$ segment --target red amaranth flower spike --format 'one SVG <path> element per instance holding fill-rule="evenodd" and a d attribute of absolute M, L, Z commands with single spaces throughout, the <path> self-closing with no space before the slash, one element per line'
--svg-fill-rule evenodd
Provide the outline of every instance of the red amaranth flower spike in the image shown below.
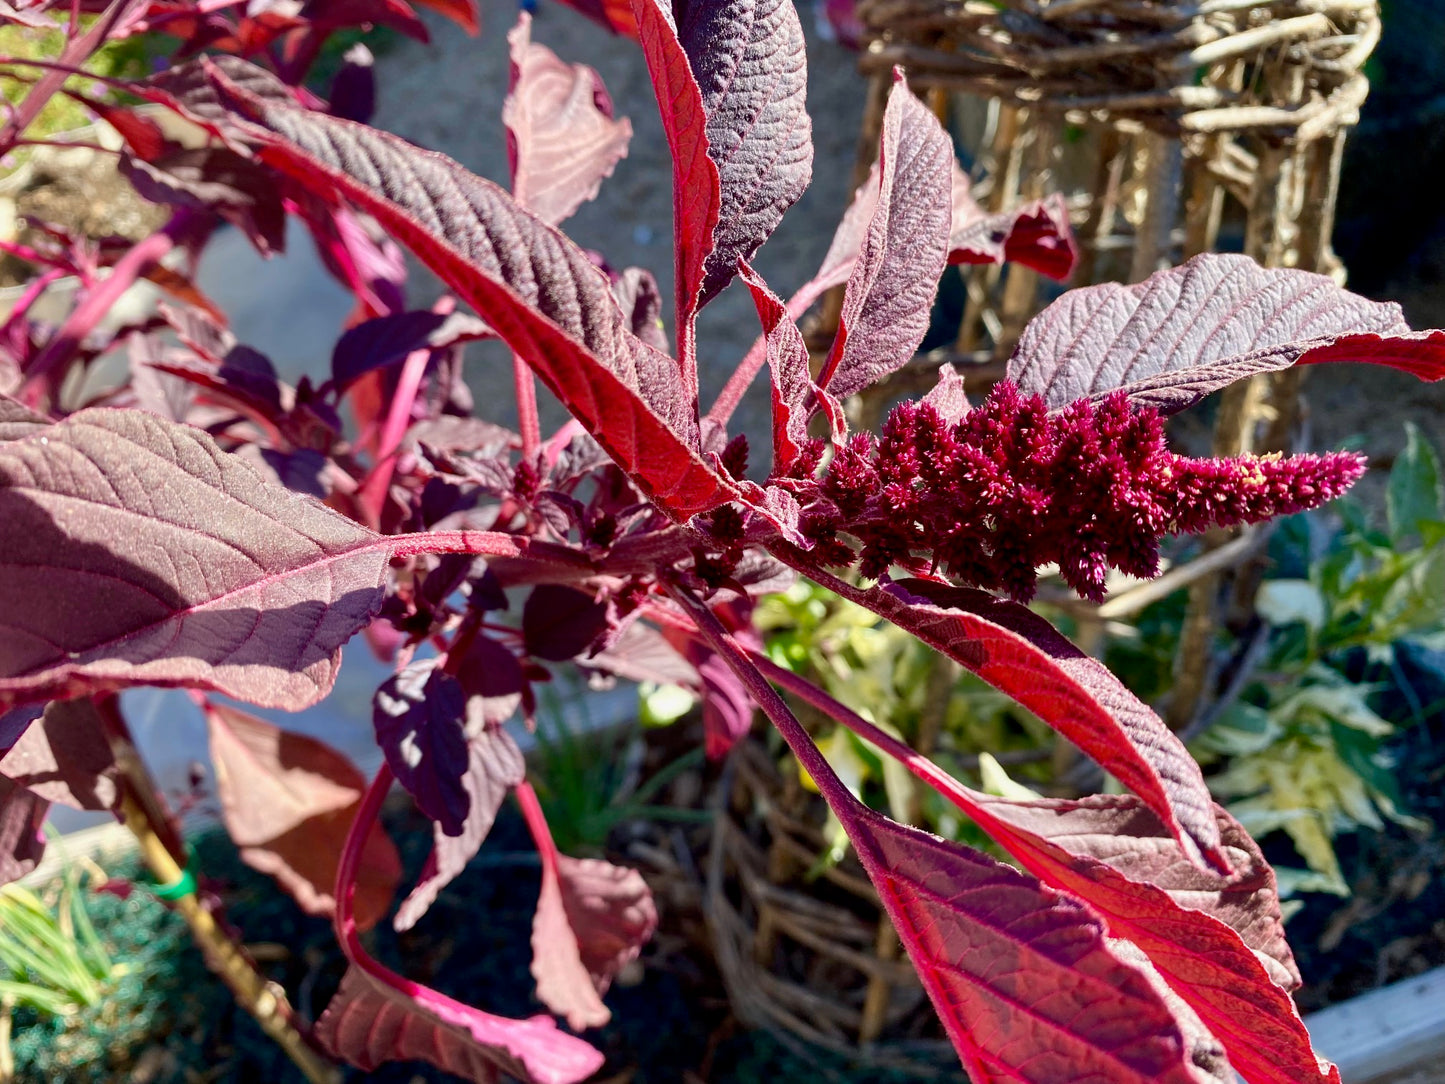
<path fill-rule="evenodd" d="M 1355 453 L 1195 460 L 1169 451 L 1160 413 L 1152 407 L 1133 407 L 1122 392 L 1095 403 L 1083 399 L 1051 414 L 1041 396 L 1026 397 L 1005 380 L 975 409 L 950 427 L 929 403 L 903 403 L 889 415 L 880 440 L 859 433 L 840 449 L 819 487 L 822 500 L 809 508 L 805 521 L 811 537 L 825 542 L 841 531 L 862 543 L 855 556 L 864 575 L 879 577 L 893 564 L 925 557 L 959 584 L 1003 592 L 1022 602 L 1034 595 L 1038 567 L 1055 562 L 1068 585 L 1085 598 L 1101 601 L 1109 567 L 1143 578 L 1157 574 L 1161 536 L 1256 522 L 1317 507 L 1344 492 L 1364 472 L 1364 459 Z"/>

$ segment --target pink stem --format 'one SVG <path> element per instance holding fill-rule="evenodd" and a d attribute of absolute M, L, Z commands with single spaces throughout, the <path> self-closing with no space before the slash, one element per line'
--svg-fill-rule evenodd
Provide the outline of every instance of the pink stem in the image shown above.
<path fill-rule="evenodd" d="M 357 877 L 367 840 L 394 779 L 390 766 L 384 760 L 362 799 L 347 836 L 338 865 L 334 894 L 335 902 L 334 927 L 348 957 L 368 971 L 372 971 L 372 966 L 390 974 L 366 954 L 360 943 L 354 916 L 354 897 Z"/>
<path fill-rule="evenodd" d="M 100 17 L 85 34 L 70 40 L 56 62 L 56 68 L 46 72 L 0 127 L 0 154 L 8 153 L 14 142 L 35 119 L 44 107 L 69 77 L 70 71 L 81 66 L 105 41 L 113 28 L 147 0 L 113 0 Z"/>
<path fill-rule="evenodd" d="M 85 338 L 99 324 L 134 283 L 171 251 L 192 220 L 193 212 L 180 209 L 165 226 L 137 243 L 116 263 L 107 277 L 93 286 L 71 312 L 64 323 L 34 358 L 27 371 L 26 379 L 17 396 L 27 405 L 35 407 L 47 390 L 53 391 L 52 374 L 69 362 Z"/>
<path fill-rule="evenodd" d="M 370 515 L 373 523 L 379 523 L 396 465 L 396 451 L 410 423 L 412 409 L 433 350 L 428 347 L 411 352 L 405 360 L 377 446 L 377 461 L 361 489 L 360 504 Z"/>
<path fill-rule="evenodd" d="M 524 781 L 513 788 L 513 795 L 516 800 L 539 853 L 545 876 L 558 876 L 558 852 L 543 810 L 536 794 L 530 783 Z"/>
<path fill-rule="evenodd" d="M 521 437 L 523 462 L 535 463 L 541 442 L 539 418 L 534 374 L 525 361 L 514 352 L 512 356 L 515 393 L 517 407 L 519 432 Z"/>

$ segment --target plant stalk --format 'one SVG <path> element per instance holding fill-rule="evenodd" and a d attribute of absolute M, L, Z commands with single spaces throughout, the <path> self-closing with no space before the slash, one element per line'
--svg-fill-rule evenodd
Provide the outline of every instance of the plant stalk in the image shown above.
<path fill-rule="evenodd" d="M 182 916 L 211 970 L 223 980 L 239 1004 L 254 1017 L 264 1032 L 279 1045 L 311 1084 L 340 1084 L 340 1072 L 312 1047 L 300 1027 L 281 987 L 265 979 L 240 945 L 220 924 L 193 889 L 170 900 L 170 905 Z M 98 701 L 122 780 L 120 812 L 123 822 L 137 839 L 144 862 L 158 883 L 175 886 L 185 878 L 185 849 L 179 833 L 162 807 L 154 782 L 134 748 L 114 698 Z"/>

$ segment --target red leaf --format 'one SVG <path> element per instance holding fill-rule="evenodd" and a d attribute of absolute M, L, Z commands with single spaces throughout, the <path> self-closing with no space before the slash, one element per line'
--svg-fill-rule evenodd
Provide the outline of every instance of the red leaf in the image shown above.
<path fill-rule="evenodd" d="M 693 329 L 704 277 L 704 264 L 712 250 L 714 233 L 719 221 L 721 201 L 719 169 L 708 153 L 707 118 L 700 89 L 678 35 L 670 0 L 632 0 L 641 47 L 649 69 L 673 163 L 674 283 L 678 355 L 695 394 L 697 383 Z"/>
<path fill-rule="evenodd" d="M 1312 1080 L 1339 1082 L 1338 1070 L 1317 1058 L 1288 990 L 1300 980 L 1285 939 L 1273 874 L 1256 845 L 1231 817 L 1218 811 L 1225 849 L 1237 872 L 1227 879 L 1199 869 L 1187 861 L 1156 818 L 1130 796 L 1097 796 L 1080 800 L 1015 803 L 969 792 L 971 816 L 1032 872 L 1088 901 L 1105 918 L 1112 934 L 1133 942 L 1224 1044 L 1232 1064 L 1250 1084 L 1297 1084 Z"/>
<path fill-rule="evenodd" d="M 750 290 L 763 327 L 772 388 L 773 475 L 786 475 L 807 439 L 808 407 L 814 393 L 814 387 L 809 367 L 809 352 L 801 334 L 783 304 L 751 267 L 743 263 L 738 272 Z"/>
<path fill-rule="evenodd" d="M 511 85 L 501 113 L 507 130 L 513 194 L 518 203 L 551 225 L 556 225 L 597 194 L 602 179 L 611 175 L 617 162 L 626 155 L 632 129 L 628 119 L 613 120 L 612 105 L 599 75 L 590 67 L 563 63 L 549 48 L 530 42 L 531 17 L 524 12 L 508 36 L 511 60 Z"/>
<path fill-rule="evenodd" d="M 829 797 L 900 936 L 970 1074 L 978 1078 L 1046 1082 L 1080 1080 L 1198 1083 L 1191 1055 L 1176 1019 L 1144 975 L 1119 959 L 1107 943 L 1103 926 L 1085 905 L 979 853 L 890 821 L 857 803 L 845 809 L 836 794 Z"/>
<path fill-rule="evenodd" d="M 1225 878 L 1189 862 L 1163 825 L 1135 796 L 1123 795 L 1022 802 L 981 794 L 963 786 L 929 761 L 810 684 L 753 653 L 761 671 L 883 750 L 973 819 L 1027 869 L 1052 886 L 1076 895 L 1101 913 L 1113 936 L 1148 955 L 1157 971 L 1223 1043 L 1233 1063 L 1250 1083 L 1289 1084 L 1321 1079 L 1338 1084 L 1338 1074 L 1314 1056 L 1308 1035 L 1287 992 L 1299 984 L 1299 974 L 1285 938 L 1274 875 L 1256 844 L 1232 817 L 1215 807 L 1224 848 L 1236 872 Z"/>
<path fill-rule="evenodd" d="M 969 669 L 1034 712 L 1142 798 L 1195 861 L 1201 852 L 1217 865 L 1224 861 L 1212 801 L 1197 764 L 1166 725 L 1099 662 L 1082 653 L 1044 619 L 1024 607 L 983 592 L 915 580 L 869 589 L 856 587 L 828 574 L 809 569 L 807 574 L 829 589 L 891 621 Z"/>
<path fill-rule="evenodd" d="M 696 400 L 680 388 L 678 363 L 643 344 L 628 330 L 604 277 L 579 248 L 516 205 L 506 193 L 442 156 L 417 150 L 394 136 L 298 107 L 266 73 L 233 58 L 217 57 L 167 73 L 166 92 L 183 98 L 186 114 L 262 142 L 262 155 L 317 194 L 354 201 L 381 221 L 468 302 L 538 374 L 616 460 L 669 515 L 682 520 L 736 497 L 735 486 L 702 460 L 697 441 Z M 267 130 L 233 121 L 219 101 L 222 93 Z"/>
<path fill-rule="evenodd" d="M 4 524 L 6 574 L 0 584 L 0 713 L 12 706 L 145 684 L 213 689 L 264 706 L 297 710 L 321 699 L 333 684 L 341 644 L 367 622 L 380 603 L 392 543 L 317 503 L 268 483 L 240 458 L 223 452 L 206 433 L 139 412 L 99 409 L 84 411 L 25 438 L 0 444 L 0 524 Z"/>
<path fill-rule="evenodd" d="M 379 980 L 354 961 L 316 1026 L 315 1035 L 327 1052 L 368 1072 L 389 1061 L 421 1060 L 476 1084 L 502 1084 L 504 1073 L 531 1084 L 576 1084 L 592 1075 L 603 1064 L 603 1056 L 588 1044 L 559 1030 L 551 1018 L 540 1016 L 515 1021 L 472 1009 L 400 979 L 401 989 Z"/>
<path fill-rule="evenodd" d="M 655 928 L 658 916 L 649 890 L 639 873 L 601 861 L 573 859 L 558 853 L 538 798 L 530 785 L 523 783 L 516 790 L 517 799 L 542 860 L 542 884 L 532 932 L 532 973 L 537 981 L 537 997 L 577 1030 L 604 1025 L 612 1015 L 600 999 L 618 970 L 634 959 Z"/>
<path fill-rule="evenodd" d="M 636 20 L 631 6 L 628 0 L 561 0 L 561 2 L 592 19 L 615 34 L 636 39 L 638 35 Z"/>
<path fill-rule="evenodd" d="M 480 30 L 479 16 L 476 0 L 416 0 L 419 6 L 433 10 L 449 18 L 460 26 L 470 35 L 477 35 Z"/>
<path fill-rule="evenodd" d="M 1247 257 L 1208 254 L 1129 286 L 1105 284 L 1068 292 L 1029 322 L 1008 365 L 1008 375 L 1025 394 L 1042 394 L 1051 408 L 1061 408 L 1076 399 L 1123 389 L 1133 400 L 1169 412 L 1181 410 L 1213 391 L 1251 375 L 1300 363 L 1364 361 L 1400 368 L 1428 381 L 1445 377 L 1445 332 L 1411 333 L 1397 304 L 1374 302 L 1345 291 L 1326 276 L 1290 269 L 1263 269 Z"/>
<path fill-rule="evenodd" d="M 508 733 L 497 726 L 486 726 L 468 740 L 468 766 L 461 782 L 471 800 L 461 834 L 449 837 L 438 825 L 433 825 L 433 850 L 419 883 L 402 903 L 393 924 L 398 931 L 410 929 L 428 910 L 443 888 L 458 876 L 476 854 L 489 833 L 500 805 L 510 789 L 525 780 L 526 766 L 521 751 Z"/>
<path fill-rule="evenodd" d="M 885 115 L 879 150 L 878 195 L 857 260 L 850 273 L 836 337 L 818 380 L 818 386 L 840 398 L 862 389 L 905 364 L 911 358 L 928 327 L 931 305 L 947 255 L 950 217 L 950 172 L 954 162 L 951 141 L 931 112 L 913 96 L 901 74 L 897 72 Z"/>
<path fill-rule="evenodd" d="M 0 774 L 0 886 L 17 880 L 33 870 L 43 856 L 45 844 L 42 828 L 51 803 Z"/>
<path fill-rule="evenodd" d="M 950 264 L 996 264 L 1008 261 L 1021 264 L 1061 281 L 1069 276 L 1077 259 L 1077 251 L 1070 227 L 1066 203 L 1059 193 L 1002 213 L 988 214 L 972 199 L 969 180 L 955 160 L 952 175 L 952 208 L 948 260 Z"/>
<path fill-rule="evenodd" d="M 112 810 L 120 798 L 115 781 L 117 770 L 100 717 L 90 699 L 51 702 L 0 760 L 0 774 L 48 801 L 84 810 Z"/>
<path fill-rule="evenodd" d="M 224 823 L 247 865 L 274 876 L 308 914 L 334 914 L 334 889 L 340 857 L 365 788 L 365 778 L 346 757 L 316 739 L 287 731 L 234 708 L 207 702 L 206 713 L 217 793 Z M 365 841 L 356 882 L 356 924 L 367 930 L 385 915 L 401 875 L 400 861 L 393 843 L 376 823 Z"/>
<path fill-rule="evenodd" d="M 1123 961 L 1110 949 L 1102 922 L 1084 904 L 978 852 L 891 821 L 861 804 L 843 785 L 786 705 L 703 605 L 677 588 L 671 594 L 689 611 L 705 639 L 731 667 L 776 726 L 843 825 L 971 1078 L 977 1081 L 1168 1081 L 1186 1084 L 1227 1079 L 1203 1068 L 1219 1069 L 1207 1043 L 1191 1042 L 1180 1022 L 1145 973 Z"/>
<path fill-rule="evenodd" d="M 811 178 L 813 151 L 810 120 L 805 108 L 807 75 L 805 45 L 799 18 L 790 0 L 674 0 L 677 34 L 700 92 L 706 123 L 707 152 L 719 171 L 720 207 L 697 303 L 699 309 L 719 293 L 736 274 L 739 260 L 749 260 L 776 228 L 786 210 L 805 192 Z"/>

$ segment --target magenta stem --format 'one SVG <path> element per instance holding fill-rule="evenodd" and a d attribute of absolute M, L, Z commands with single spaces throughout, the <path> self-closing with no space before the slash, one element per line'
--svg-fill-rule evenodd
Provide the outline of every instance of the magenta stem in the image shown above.
<path fill-rule="evenodd" d="M 519 355 L 512 352 L 513 374 L 519 431 L 522 442 L 522 457 L 524 462 L 535 463 L 541 443 L 540 424 L 536 394 L 535 377 L 530 367 Z"/>
<path fill-rule="evenodd" d="M 373 523 L 379 523 L 396 465 L 396 452 L 410 423 L 412 410 L 433 351 L 428 347 L 411 352 L 403 364 L 377 446 L 377 460 L 361 489 L 359 499 L 362 506 L 372 518 Z"/>
<path fill-rule="evenodd" d="M 558 876 L 558 851 L 539 800 L 531 784 L 524 781 L 513 788 L 513 795 L 516 800 L 539 853 L 545 876 Z"/>

